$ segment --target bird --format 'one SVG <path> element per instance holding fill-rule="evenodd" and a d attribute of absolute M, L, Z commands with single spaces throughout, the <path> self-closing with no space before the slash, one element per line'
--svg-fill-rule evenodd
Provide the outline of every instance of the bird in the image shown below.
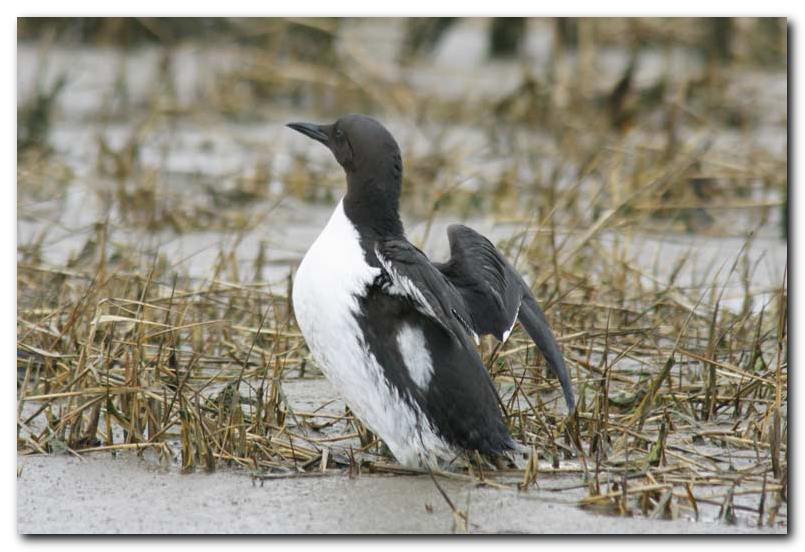
<path fill-rule="evenodd" d="M 518 319 L 546 358 L 549 368 L 559 380 L 570 413 L 576 408 L 572 385 L 559 347 L 543 312 L 524 280 L 488 239 L 465 225 L 453 224 L 447 229 L 451 257 L 445 262 L 434 262 L 407 240 L 398 209 L 404 173 L 400 149 L 392 134 L 375 118 L 351 113 L 330 124 L 291 122 L 286 126 L 326 146 L 345 172 L 346 190 L 326 224 L 299 264 L 292 282 L 292 304 L 298 325 L 315 362 L 358 419 L 381 438 L 401 466 L 434 469 L 463 455 L 496 458 L 524 449 L 512 437 L 506 425 L 502 402 L 478 352 L 479 336 L 489 335 L 506 342 Z"/>

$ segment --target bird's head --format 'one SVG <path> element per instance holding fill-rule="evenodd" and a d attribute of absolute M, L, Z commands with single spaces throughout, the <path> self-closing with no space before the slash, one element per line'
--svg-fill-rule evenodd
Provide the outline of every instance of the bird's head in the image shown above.
<path fill-rule="evenodd" d="M 378 121 L 368 116 L 356 114 L 340 117 L 335 123 L 327 125 L 299 122 L 289 123 L 287 126 L 325 145 L 331 151 L 338 162 L 344 169 L 348 177 L 355 175 L 384 174 L 388 172 L 395 173 L 396 178 L 401 178 L 402 168 L 399 146 L 389 131 Z"/>
<path fill-rule="evenodd" d="M 367 116 L 354 114 L 341 117 L 334 124 L 322 125 L 307 123 L 289 123 L 287 126 L 327 146 L 346 173 L 347 193 L 344 198 L 344 209 L 351 221 L 382 235 L 403 235 L 404 231 L 399 216 L 399 200 L 402 183 L 402 163 L 398 144 L 388 130 L 376 120 Z"/>

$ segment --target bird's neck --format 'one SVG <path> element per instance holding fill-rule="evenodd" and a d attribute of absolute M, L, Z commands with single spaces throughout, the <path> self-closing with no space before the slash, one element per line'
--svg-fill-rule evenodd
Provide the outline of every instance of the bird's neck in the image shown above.
<path fill-rule="evenodd" d="M 377 238 L 400 237 L 404 236 L 404 229 L 399 216 L 399 202 L 402 180 L 401 170 L 395 170 L 398 165 L 392 165 L 388 171 L 372 171 L 372 174 L 351 173 L 347 175 L 347 193 L 344 199 L 344 209 L 347 216 L 355 225 L 367 232 L 374 234 Z"/>

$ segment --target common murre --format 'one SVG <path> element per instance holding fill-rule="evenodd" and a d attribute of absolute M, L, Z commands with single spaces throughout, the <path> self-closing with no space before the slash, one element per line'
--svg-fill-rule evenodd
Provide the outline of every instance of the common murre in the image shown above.
<path fill-rule="evenodd" d="M 290 122 L 289 127 L 327 146 L 346 173 L 347 192 L 297 269 L 292 296 L 297 322 L 316 362 L 358 418 L 381 438 L 402 465 L 435 467 L 439 460 L 451 460 L 459 452 L 474 451 L 493 456 L 518 448 L 507 430 L 494 386 L 472 341 L 488 333 L 505 342 L 518 319 L 545 356 L 551 370 L 560 380 L 569 412 L 575 408 L 571 383 L 561 354 L 543 312 L 520 276 L 487 239 L 464 225 L 451 225 L 448 230 L 451 257 L 446 263 L 433 263 L 405 237 L 398 210 L 402 179 L 402 164 L 399 147 L 390 133 L 375 119 L 362 115 L 348 115 L 329 125 Z"/>

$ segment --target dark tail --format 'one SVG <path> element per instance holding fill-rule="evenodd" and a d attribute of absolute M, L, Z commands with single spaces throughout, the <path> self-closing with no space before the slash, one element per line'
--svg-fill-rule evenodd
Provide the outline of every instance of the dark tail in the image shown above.
<path fill-rule="evenodd" d="M 573 412 L 575 408 L 575 401 L 571 381 L 564 360 L 557 343 L 543 312 L 531 294 L 529 290 L 526 290 L 520 308 L 518 317 L 529 335 L 536 344 L 547 361 L 551 371 L 560 381 L 569 413 Z"/>

